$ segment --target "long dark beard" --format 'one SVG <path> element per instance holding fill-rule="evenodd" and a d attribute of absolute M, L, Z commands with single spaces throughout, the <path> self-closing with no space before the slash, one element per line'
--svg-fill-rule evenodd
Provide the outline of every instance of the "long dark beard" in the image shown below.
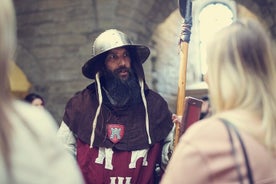
<path fill-rule="evenodd" d="M 124 106 L 133 104 L 137 103 L 141 101 L 140 88 L 137 78 L 132 70 L 125 67 L 121 67 L 112 72 L 106 69 L 104 72 L 103 80 L 103 84 L 105 91 L 110 103 L 115 106 L 120 107 L 124 107 Z M 128 70 L 129 74 L 129 75 L 128 79 L 123 80 L 120 78 L 118 74 L 121 70 Z"/>

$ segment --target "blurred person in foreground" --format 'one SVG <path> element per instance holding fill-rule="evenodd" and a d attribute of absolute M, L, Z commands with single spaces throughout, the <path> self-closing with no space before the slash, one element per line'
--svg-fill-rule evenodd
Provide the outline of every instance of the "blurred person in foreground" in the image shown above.
<path fill-rule="evenodd" d="M 86 62 L 82 69 L 83 75 L 88 78 L 94 80 L 91 84 L 71 98 L 66 106 L 63 121 L 58 132 L 58 136 L 76 157 L 86 181 L 87 184 L 110 183 L 134 183 L 149 184 L 158 182 L 159 172 L 157 177 L 155 170 L 161 169 L 155 166 L 166 165 L 168 158 L 171 131 L 173 126 L 172 119 L 172 113 L 169 111 L 167 102 L 157 93 L 147 87 L 145 80 L 142 64 L 146 61 L 150 53 L 149 47 L 133 44 L 126 34 L 116 29 L 109 29 L 100 34 L 93 43 L 93 56 L 90 60 Z"/>
<path fill-rule="evenodd" d="M 10 89 L 9 82 L 9 72 L 10 62 L 12 62 L 16 45 L 16 24 L 15 9 L 11 0 L 0 0 L 0 86 L 0 147 L 0 184 L 29 184 L 33 183 L 46 184 L 53 183 L 79 184 L 83 183 L 80 171 L 73 157 L 66 152 L 64 148 L 56 138 L 56 133 L 57 129 L 56 124 L 47 111 L 31 106 L 19 100 L 13 99 Z"/>
<path fill-rule="evenodd" d="M 263 28 L 261 24 L 255 20 L 237 20 L 230 25 L 219 32 L 210 43 L 207 49 L 207 64 L 208 68 L 207 77 L 207 82 L 209 86 L 210 98 L 213 113 L 211 117 L 204 119 L 190 127 L 181 138 L 171 158 L 161 183 L 166 184 L 170 183 L 175 184 L 185 183 L 192 184 L 227 183 L 276 183 L 276 82 L 276 62 L 272 52 L 272 44 L 267 32 Z M 242 145 L 234 133 L 235 128 L 239 133 L 244 144 L 246 153 L 243 153 Z M 227 127 L 229 127 L 229 134 Z"/>

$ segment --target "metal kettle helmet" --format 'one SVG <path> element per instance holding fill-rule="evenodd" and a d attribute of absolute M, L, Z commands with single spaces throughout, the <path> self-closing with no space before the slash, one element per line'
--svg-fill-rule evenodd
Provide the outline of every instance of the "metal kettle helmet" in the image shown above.
<path fill-rule="evenodd" d="M 136 52 L 137 59 L 136 60 L 137 62 L 144 63 L 148 57 L 150 53 L 150 52 L 149 48 L 143 45 L 141 45 L 133 44 L 132 42 L 126 34 L 116 29 L 109 29 L 100 34 L 95 40 L 93 44 L 92 53 L 92 58 L 87 61 L 83 66 L 82 68 L 82 72 L 84 76 L 90 79 L 95 79 L 95 77 L 96 73 L 100 70 L 104 63 L 106 54 L 109 51 L 113 49 L 121 47 L 125 47 L 132 51 Z"/>

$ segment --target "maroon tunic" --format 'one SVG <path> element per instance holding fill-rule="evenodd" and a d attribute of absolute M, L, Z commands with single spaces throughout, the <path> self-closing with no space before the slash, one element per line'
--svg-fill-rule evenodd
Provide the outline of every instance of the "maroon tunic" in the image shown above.
<path fill-rule="evenodd" d="M 146 131 L 145 114 L 145 108 L 143 103 L 134 104 L 125 108 L 116 108 L 103 104 L 99 115 L 97 121 L 95 132 L 95 139 L 93 143 L 93 148 L 89 148 L 92 129 L 92 123 L 99 105 L 94 83 L 74 96 L 67 104 L 63 120 L 77 137 L 77 159 L 87 183 L 89 184 L 110 183 L 118 184 L 133 183 L 145 184 L 154 182 L 154 173 L 155 165 L 161 162 L 161 153 L 163 142 L 171 130 L 173 125 L 171 121 L 171 113 L 165 100 L 160 95 L 149 89 L 146 89 L 145 96 L 147 101 L 149 122 L 149 130 L 152 144 L 148 144 L 148 139 Z"/>
<path fill-rule="evenodd" d="M 103 183 L 108 184 L 154 184 L 154 176 L 153 172 L 155 168 L 155 166 L 159 161 L 161 151 L 161 147 L 158 143 L 149 149 L 132 151 L 112 151 L 112 148 L 108 151 L 103 148 L 89 148 L 89 145 L 84 143 L 79 140 L 77 144 L 77 159 L 85 179 L 86 183 L 93 184 L 99 184 Z"/>

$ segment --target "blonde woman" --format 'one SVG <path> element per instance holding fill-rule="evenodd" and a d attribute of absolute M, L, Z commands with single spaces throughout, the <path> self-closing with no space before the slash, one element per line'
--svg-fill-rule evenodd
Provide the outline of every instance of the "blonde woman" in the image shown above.
<path fill-rule="evenodd" d="M 10 91 L 9 81 L 8 77 L 10 61 L 12 61 L 16 45 L 16 24 L 14 8 L 12 0 L 0 0 L 0 86 L 0 173 L 0 184 L 29 184 L 33 183 L 46 184 L 53 183 L 80 184 L 84 182 L 73 157 L 66 152 L 63 147 L 56 139 L 56 133 L 57 127 L 52 117 L 45 110 L 39 109 L 23 102 L 18 101 L 12 98 Z"/>
<path fill-rule="evenodd" d="M 207 81 L 209 86 L 213 116 L 196 123 L 188 129 L 182 137 L 173 154 L 161 183 L 164 184 L 171 183 L 175 184 L 182 183 L 193 184 L 226 183 L 276 183 L 276 82 L 276 62 L 272 55 L 272 47 L 268 34 L 258 22 L 251 20 L 239 20 L 217 33 L 215 38 L 210 44 L 207 51 L 207 62 L 208 68 Z M 235 130 L 239 133 L 242 142 L 240 142 Z"/>

